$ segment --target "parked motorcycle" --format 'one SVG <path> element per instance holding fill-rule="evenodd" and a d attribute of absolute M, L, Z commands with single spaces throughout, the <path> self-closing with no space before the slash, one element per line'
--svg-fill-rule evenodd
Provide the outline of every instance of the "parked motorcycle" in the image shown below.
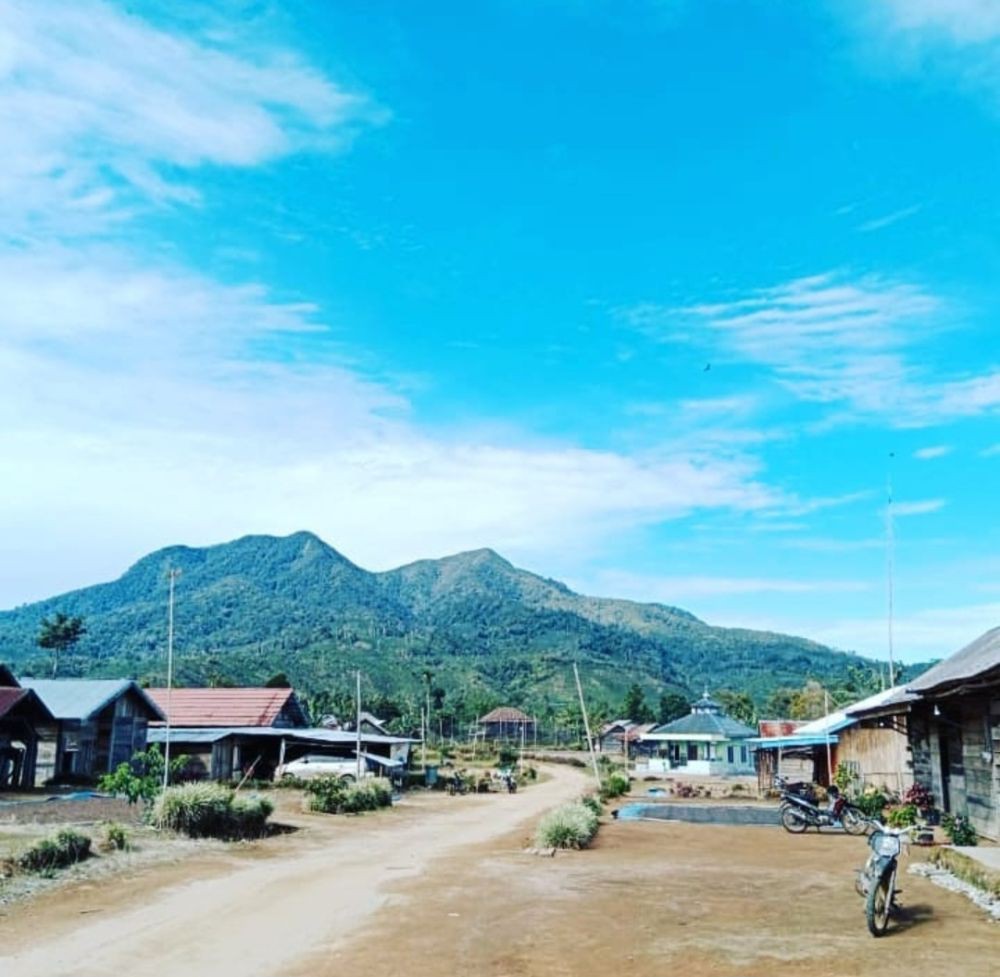
<path fill-rule="evenodd" d="M 856 889 L 865 899 L 865 910 L 868 929 L 874 937 L 880 937 L 886 932 L 890 915 L 896 907 L 895 898 L 898 891 L 895 887 L 898 861 L 903 841 L 915 826 L 896 830 L 886 827 L 878 822 L 874 822 L 874 829 L 867 840 L 871 851 L 863 869 L 857 872 Z"/>
<path fill-rule="evenodd" d="M 833 784 L 827 788 L 829 806 L 825 808 L 819 807 L 810 784 L 791 783 L 778 776 L 775 782 L 781 791 L 780 818 L 783 827 L 791 833 L 802 833 L 810 827 L 842 827 L 847 834 L 860 835 L 865 832 L 868 821 L 859 809 L 847 801 Z"/>
<path fill-rule="evenodd" d="M 469 786 L 465 779 L 461 773 L 455 772 L 448 783 L 448 793 L 451 795 L 464 795 L 469 791 Z"/>

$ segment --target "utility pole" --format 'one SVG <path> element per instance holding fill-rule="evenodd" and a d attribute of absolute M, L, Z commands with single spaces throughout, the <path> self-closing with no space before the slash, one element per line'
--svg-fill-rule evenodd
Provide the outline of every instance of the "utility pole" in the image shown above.
<path fill-rule="evenodd" d="M 577 664 L 574 662 L 573 667 L 580 705 L 583 717 L 585 730 L 594 773 L 598 788 L 601 786 L 601 778 L 589 724 L 589 720 L 584 700 Z"/>
<path fill-rule="evenodd" d="M 356 672 L 356 758 L 357 762 L 356 771 L 356 783 L 360 784 L 362 776 L 361 724 L 361 673 L 358 669 Z"/>
<path fill-rule="evenodd" d="M 171 568 L 168 572 L 169 589 L 168 596 L 168 631 L 167 654 L 167 699 L 163 780 L 162 786 L 165 791 L 169 784 L 170 754 L 171 720 L 173 669 L 174 615 L 174 600 L 175 582 L 181 571 L 176 568 Z"/>

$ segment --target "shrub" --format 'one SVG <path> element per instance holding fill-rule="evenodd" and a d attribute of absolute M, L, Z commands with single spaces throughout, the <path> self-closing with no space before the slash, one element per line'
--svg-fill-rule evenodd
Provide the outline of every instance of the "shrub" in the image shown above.
<path fill-rule="evenodd" d="M 147 751 L 134 754 L 130 760 L 122 763 L 112 772 L 101 776 L 97 784 L 99 791 L 126 798 L 131 805 L 141 800 L 148 804 L 153 802 L 162 786 L 165 760 L 157 744 L 153 744 Z M 172 759 L 170 763 L 171 779 L 177 780 L 184 774 L 190 762 L 190 757 L 182 755 Z"/>
<path fill-rule="evenodd" d="M 897 828 L 903 828 L 917 823 L 918 809 L 914 804 L 905 804 L 887 808 L 885 817 L 886 822 L 890 827 Z"/>
<path fill-rule="evenodd" d="M 612 772 L 600 787 L 600 796 L 602 801 L 607 801 L 621 796 L 627 793 L 630 787 L 630 780 L 626 775 L 619 772 Z"/>
<path fill-rule="evenodd" d="M 888 796 L 880 789 L 876 787 L 867 787 L 855 800 L 855 806 L 868 818 L 881 819 L 882 813 L 889 800 Z"/>
<path fill-rule="evenodd" d="M 913 805 L 920 810 L 927 810 L 933 808 L 933 795 L 929 789 L 923 783 L 915 782 L 903 793 L 903 801 L 907 804 Z"/>
<path fill-rule="evenodd" d="M 974 828 L 967 818 L 961 815 L 954 816 L 946 814 L 942 819 L 942 825 L 952 844 L 956 846 L 975 846 L 978 842 L 977 834 Z"/>
<path fill-rule="evenodd" d="M 599 825 L 598 816 L 587 806 L 582 803 L 570 803 L 562 806 L 552 811 L 543 818 L 539 825 L 536 838 L 539 846 L 545 847 L 569 849 L 583 849 L 590 843 L 596 834 Z"/>
<path fill-rule="evenodd" d="M 91 855 L 91 838 L 70 829 L 60 830 L 54 837 L 41 840 L 21 854 L 17 860 L 17 867 L 25 871 L 34 872 L 48 872 L 71 865 L 84 860 Z"/>
<path fill-rule="evenodd" d="M 116 822 L 107 822 L 104 826 L 104 839 L 101 846 L 104 851 L 127 851 L 131 849 L 131 844 L 129 832 L 125 826 Z"/>
<path fill-rule="evenodd" d="M 373 780 L 357 785 L 350 784 L 341 779 L 329 777 L 323 777 L 310 781 L 307 789 L 310 795 L 309 808 L 313 812 L 336 814 L 360 813 L 366 811 L 374 810 L 391 805 L 391 788 L 384 780 Z"/>
<path fill-rule="evenodd" d="M 603 813 L 603 806 L 599 798 L 596 794 L 591 793 L 583 795 L 580 799 L 580 803 L 586 807 L 596 815 L 598 816 Z"/>
<path fill-rule="evenodd" d="M 210 837 L 226 840 L 237 840 L 261 837 L 267 830 L 266 822 L 273 810 L 272 802 L 266 798 L 238 797 L 232 789 L 210 783 L 190 783 L 169 788 L 159 796 L 153 808 L 153 822 L 158 827 L 173 830 L 193 838 Z"/>

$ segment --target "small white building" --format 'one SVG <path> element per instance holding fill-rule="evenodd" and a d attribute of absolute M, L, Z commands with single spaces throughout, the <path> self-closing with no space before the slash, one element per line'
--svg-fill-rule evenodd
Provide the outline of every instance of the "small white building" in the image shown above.
<path fill-rule="evenodd" d="M 753 750 L 748 741 L 756 735 L 756 730 L 723 714 L 721 705 L 709 697 L 707 689 L 702 698 L 692 704 L 690 714 L 669 723 L 655 727 L 640 738 L 643 746 L 650 755 L 649 768 L 652 772 L 676 772 L 694 776 L 721 775 L 746 775 L 754 773 Z"/>

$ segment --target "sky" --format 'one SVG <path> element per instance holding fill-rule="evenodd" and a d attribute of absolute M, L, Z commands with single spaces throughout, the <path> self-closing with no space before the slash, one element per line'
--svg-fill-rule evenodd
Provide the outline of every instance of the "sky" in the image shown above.
<path fill-rule="evenodd" d="M 1000 1 L 986 0 L 448 0 L 136 2 L 0 0 L 0 608 L 118 577 L 136 559 L 165 544 L 210 545 L 248 534 L 310 530 L 370 571 L 483 546 L 584 593 L 676 604 L 715 624 L 781 630 L 882 658 L 888 653 L 888 558 L 892 558 L 895 655 L 906 662 L 948 655 L 1000 621 L 1000 330 Z"/>

